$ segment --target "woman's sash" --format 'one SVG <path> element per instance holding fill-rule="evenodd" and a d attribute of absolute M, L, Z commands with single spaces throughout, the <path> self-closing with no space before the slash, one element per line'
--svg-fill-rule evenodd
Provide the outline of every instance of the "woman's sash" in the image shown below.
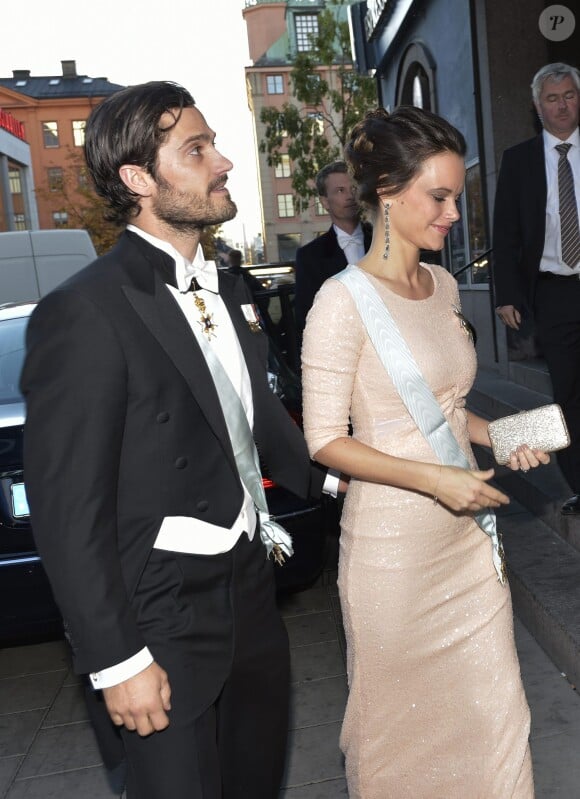
<path fill-rule="evenodd" d="M 333 277 L 346 286 L 352 296 L 370 339 L 403 402 L 420 431 L 429 443 L 441 463 L 465 469 L 472 468 L 465 454 L 461 449 L 443 413 L 439 403 L 424 378 L 416 362 L 387 307 L 363 271 L 353 264 Z M 497 531 L 495 513 L 489 508 L 473 514 L 477 524 L 491 538 L 493 563 L 501 583 L 505 583 L 505 567 L 502 543 Z"/>

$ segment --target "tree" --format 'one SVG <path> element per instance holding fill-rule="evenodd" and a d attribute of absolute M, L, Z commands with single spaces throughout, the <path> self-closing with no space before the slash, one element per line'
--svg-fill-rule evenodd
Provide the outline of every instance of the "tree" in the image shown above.
<path fill-rule="evenodd" d="M 106 202 L 96 194 L 91 184 L 82 152 L 78 149 L 70 149 L 66 157 L 67 163 L 59 174 L 54 174 L 47 186 L 37 187 L 37 193 L 50 203 L 52 210 L 66 214 L 67 221 L 60 227 L 67 228 L 81 228 L 88 232 L 99 255 L 110 249 L 116 241 L 123 227 L 105 220 Z"/>
<path fill-rule="evenodd" d="M 298 212 L 306 210 L 317 193 L 313 181 L 320 168 L 326 164 L 341 157 L 343 148 L 352 127 L 370 109 L 376 106 L 376 87 L 373 79 L 354 70 L 350 55 L 351 49 L 349 28 L 341 13 L 347 4 L 344 0 L 329 0 L 327 7 L 318 14 L 318 32 L 311 40 L 312 49 L 307 52 L 298 52 L 292 62 L 293 67 L 290 76 L 293 95 L 298 103 L 284 103 L 281 109 L 270 107 L 262 108 L 260 119 L 265 125 L 265 135 L 259 146 L 261 152 L 266 153 L 269 166 L 280 165 L 282 155 L 287 153 L 293 163 L 292 184 L 295 194 L 295 206 Z"/>

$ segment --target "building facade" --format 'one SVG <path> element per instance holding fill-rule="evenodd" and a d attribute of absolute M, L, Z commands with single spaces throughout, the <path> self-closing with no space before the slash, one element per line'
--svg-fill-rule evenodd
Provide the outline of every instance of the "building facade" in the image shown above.
<path fill-rule="evenodd" d="M 38 217 L 34 189 L 34 183 L 30 147 L 26 139 L 24 125 L 0 105 L 0 232 L 21 230 L 38 228 Z"/>
<path fill-rule="evenodd" d="M 22 211 L 15 211 L 16 220 L 6 220 L 6 229 L 24 229 L 37 227 L 48 229 L 65 226 L 69 223 L 67 211 L 63 207 L 63 187 L 65 185 L 69 203 L 75 201 L 77 185 L 82 187 L 86 182 L 82 149 L 86 121 L 93 107 L 107 96 L 124 87 L 109 82 L 106 78 L 95 78 L 77 74 L 75 61 L 62 61 L 62 74 L 55 76 L 31 76 L 29 70 L 14 70 L 11 78 L 0 78 L 0 107 L 21 125 L 22 133 L 29 145 L 32 170 L 24 177 L 29 181 L 33 180 L 38 215 L 27 214 L 25 202 Z"/>
<path fill-rule="evenodd" d="M 514 144 L 532 137 L 539 129 L 531 98 L 530 83 L 537 70 L 548 62 L 563 61 L 578 67 L 578 33 L 563 41 L 552 41 L 544 35 L 539 24 L 540 14 L 552 3 L 541 0 L 511 0 L 508 5 L 502 0 L 369 0 L 353 7 L 353 31 L 357 64 L 360 69 L 374 71 L 380 103 L 389 110 L 404 103 L 426 108 L 446 118 L 462 131 L 467 141 L 465 190 L 460 203 L 461 221 L 454 226 L 441 259 L 445 266 L 458 276 L 464 312 L 478 330 L 478 353 L 480 364 L 508 373 L 510 360 L 522 357 L 522 336 L 516 341 L 496 318 L 490 268 L 493 251 L 491 224 L 497 175 L 503 151 Z"/>
<path fill-rule="evenodd" d="M 314 200 L 306 211 L 298 212 L 295 205 L 291 179 L 294 166 L 288 154 L 283 154 L 279 166 L 269 166 L 267 154 L 260 151 L 260 143 L 264 138 L 266 126 L 260 119 L 262 108 L 273 107 L 281 109 L 287 102 L 299 106 L 292 93 L 291 79 L 292 63 L 297 53 L 311 51 L 311 37 L 318 34 L 318 15 L 326 6 L 325 0 L 246 0 L 243 16 L 246 21 L 251 65 L 245 69 L 249 104 L 253 117 L 263 228 L 264 259 L 269 262 L 294 260 L 296 249 L 327 230 L 330 224 L 328 215 L 318 200 Z M 336 67 L 321 67 L 317 70 L 333 89 L 337 87 Z M 339 19 L 346 19 L 348 1 L 335 9 Z M 317 108 L 303 106 L 300 113 L 317 115 Z M 320 135 L 326 135 L 324 125 L 321 119 Z"/>

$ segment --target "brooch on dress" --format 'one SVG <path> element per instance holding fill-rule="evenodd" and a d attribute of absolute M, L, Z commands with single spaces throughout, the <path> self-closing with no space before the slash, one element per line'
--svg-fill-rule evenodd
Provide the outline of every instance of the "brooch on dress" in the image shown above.
<path fill-rule="evenodd" d="M 475 328 L 463 314 L 458 306 L 452 305 L 453 312 L 459 320 L 460 326 L 464 332 L 471 341 L 474 347 L 477 339 Z"/>

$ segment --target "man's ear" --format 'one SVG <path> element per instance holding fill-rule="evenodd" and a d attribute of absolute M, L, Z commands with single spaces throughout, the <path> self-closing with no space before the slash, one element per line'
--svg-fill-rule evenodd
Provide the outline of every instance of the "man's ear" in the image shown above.
<path fill-rule="evenodd" d="M 328 213 L 329 211 L 329 206 L 328 201 L 326 196 L 320 195 L 319 194 L 319 199 L 322 206 Z"/>
<path fill-rule="evenodd" d="M 134 165 L 124 165 L 119 168 L 119 175 L 124 184 L 134 193 L 143 197 L 151 196 L 154 180 L 148 171 L 142 167 Z"/>

